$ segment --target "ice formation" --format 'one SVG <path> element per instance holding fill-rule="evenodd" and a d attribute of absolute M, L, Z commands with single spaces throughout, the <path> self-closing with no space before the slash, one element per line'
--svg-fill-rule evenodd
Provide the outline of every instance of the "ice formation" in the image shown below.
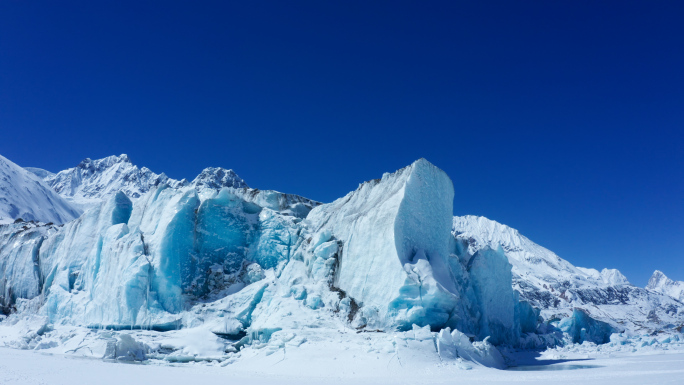
<path fill-rule="evenodd" d="M 616 330 L 608 324 L 604 322 L 598 321 L 592 318 L 584 311 L 580 309 L 574 309 L 571 316 L 563 319 L 559 322 L 558 327 L 563 331 L 569 335 L 573 343 L 582 343 L 586 341 L 598 344 L 602 344 L 610 342 L 610 337 Z"/>
<path fill-rule="evenodd" d="M 503 225 L 478 217 L 452 217 L 454 189 L 448 175 L 425 159 L 366 183 L 332 203 L 322 204 L 298 196 L 250 188 L 229 169 L 207 169 L 191 183 L 171 181 L 137 169 L 123 156 L 86 162 L 83 166 L 50 176 L 61 186 L 72 186 L 68 196 L 95 199 L 84 214 L 62 226 L 20 222 L 0 226 L 0 304 L 3 313 L 11 315 L 1 323 L 22 331 L 13 346 L 78 351 L 86 346 L 90 354 L 117 360 L 162 359 L 171 362 L 219 360 L 228 364 L 250 349 L 260 349 L 268 354 L 336 338 L 346 332 L 351 341 L 373 341 L 370 349 L 394 353 L 399 358 L 425 354 L 438 362 L 471 363 L 500 368 L 507 366 L 497 347 L 522 348 L 550 346 L 566 343 L 605 343 L 624 328 L 616 325 L 624 300 L 655 301 L 651 325 L 675 325 L 682 320 L 681 304 L 669 297 L 643 290 L 645 298 L 616 270 L 599 271 L 575 267 Z M 619 298 L 591 307 L 609 294 Z"/>
<path fill-rule="evenodd" d="M 511 268 L 502 252 L 486 249 L 471 255 L 458 248 L 451 234 L 453 187 L 447 175 L 423 158 L 408 167 L 363 185 L 343 198 L 326 205 L 275 192 L 209 185 L 174 188 L 163 183 L 133 202 L 121 191 L 60 229 L 40 237 L 39 244 L 30 251 L 8 252 L 10 258 L 24 258 L 24 264 L 34 266 L 32 279 L 17 279 L 5 285 L 5 292 L 17 293 L 5 300 L 10 307 L 20 298 L 39 302 L 39 313 L 51 322 L 100 328 L 169 330 L 184 327 L 204 327 L 218 335 L 232 336 L 247 335 L 250 340 L 268 341 L 275 331 L 310 325 L 348 323 L 356 328 L 389 331 L 413 330 L 414 325 L 435 330 L 451 327 L 497 344 L 515 344 L 523 332 L 533 332 L 538 319 L 530 306 L 519 302 L 511 284 Z M 321 322 L 321 314 L 334 314 L 337 321 Z M 16 289 L 13 282 L 21 282 L 21 290 Z M 15 227 L 5 229 L 13 234 Z"/>

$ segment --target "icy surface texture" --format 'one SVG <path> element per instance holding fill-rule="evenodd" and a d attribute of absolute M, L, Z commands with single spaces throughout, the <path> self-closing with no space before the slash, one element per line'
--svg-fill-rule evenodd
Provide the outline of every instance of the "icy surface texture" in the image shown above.
<path fill-rule="evenodd" d="M 495 344 L 506 343 L 514 343 L 520 337 L 520 327 L 516 323 L 516 297 L 511 288 L 512 277 L 511 272 L 511 267 L 502 250 L 482 249 L 476 253 L 470 260 L 469 269 L 475 300 L 479 315 L 477 334 L 480 340 L 490 336 Z"/>
<path fill-rule="evenodd" d="M 40 298 L 40 313 L 51 322 L 100 328 L 172 330 L 181 327 L 200 328 L 228 338 L 245 339 L 245 343 L 269 343 L 274 333 L 294 331 L 303 327 L 322 328 L 350 327 L 367 330 L 405 331 L 416 325 L 434 330 L 450 327 L 495 344 L 516 344 L 523 334 L 536 331 L 537 313 L 527 305 L 519 302 L 511 281 L 511 267 L 502 252 L 484 248 L 471 255 L 451 235 L 453 194 L 452 181 L 438 168 L 422 159 L 407 167 L 362 185 L 345 197 L 326 205 L 292 195 L 254 189 L 225 187 L 217 190 L 215 185 L 176 187 L 162 183 L 133 201 L 121 190 L 54 233 L 37 235 L 38 245 L 10 251 L 1 263 L 20 259 L 24 270 L 32 268 L 33 276 L 22 280 L 21 298 Z M 106 171 L 128 161 L 119 157 L 104 162 Z M 18 292 L 15 279 L 5 285 L 6 291 Z M 6 240 L 16 235 L 16 229 L 6 233 Z"/>
<path fill-rule="evenodd" d="M 70 221 L 79 216 L 82 212 L 79 208 L 68 202 L 54 191 L 33 173 L 0 156 L 0 224 L 11 223 L 20 218 L 26 221 L 35 221 L 60 224 Z"/>
<path fill-rule="evenodd" d="M 313 233 L 311 244 L 317 248 L 331 237 L 341 243 L 331 285 L 350 299 L 341 301 L 340 306 L 358 307 L 350 316 L 355 327 L 388 330 L 409 330 L 413 324 L 438 330 L 444 327 L 453 327 L 475 335 L 481 339 L 491 336 L 492 342 L 515 344 L 522 332 L 521 319 L 526 322 L 525 331 L 534 331 L 537 320 L 530 306 L 520 305 L 512 288 L 510 265 L 505 257 L 490 250 L 472 256 L 464 249 L 459 256 L 455 251 L 455 239 L 450 235 L 453 194 L 453 185 L 446 174 L 422 158 L 410 166 L 391 174 L 385 174 L 382 179 L 364 183 L 355 191 L 332 203 L 315 208 L 306 219 L 307 231 Z"/>
<path fill-rule="evenodd" d="M 13 308 L 17 299 L 31 299 L 37 297 L 40 293 L 42 283 L 40 270 L 39 249 L 46 235 L 58 231 L 52 226 L 26 222 L 12 224 L 0 225 L 0 237 L 3 241 L 0 245 L 0 314 L 8 314 Z"/>
<path fill-rule="evenodd" d="M 9 312 L 17 298 L 34 298 L 42 293 L 40 312 L 52 322 L 119 329 L 132 328 L 166 330 L 182 327 L 183 313 L 197 303 L 209 302 L 242 291 L 245 286 L 257 284 L 265 278 L 267 269 L 282 268 L 289 260 L 298 237 L 300 220 L 318 203 L 306 199 L 270 191 L 224 188 L 218 191 L 210 188 L 196 189 L 192 186 L 177 188 L 162 184 L 133 202 L 121 191 L 112 195 L 103 204 L 95 205 L 79 218 L 59 229 L 27 223 L 1 226 L 0 266 L 4 273 L 1 283 L 3 312 Z M 235 332 L 242 332 L 250 323 L 249 315 L 242 314 L 242 322 Z"/>
<path fill-rule="evenodd" d="M 576 267 L 547 249 L 541 247 L 522 235 L 516 230 L 483 217 L 472 216 L 454 217 L 453 224 L 453 234 L 459 242 L 459 247 L 472 254 L 486 248 L 496 249 L 501 247 L 512 266 L 513 287 L 520 293 L 520 298 L 535 307 L 542 310 L 541 315 L 547 320 L 571 316 L 574 308 L 581 309 L 595 319 L 608 323 L 617 330 L 625 330 L 635 333 L 661 330 L 669 325 L 684 325 L 684 305 L 661 291 L 651 289 L 647 290 L 633 286 L 627 280 L 617 269 L 604 269 L 600 272 L 594 269 Z"/>
<path fill-rule="evenodd" d="M 651 277 L 646 287 L 646 289 L 667 295 L 684 303 L 684 282 L 671 280 L 665 274 L 658 270 L 656 270 Z"/>
<path fill-rule="evenodd" d="M 121 333 L 117 337 L 108 340 L 105 352 L 102 358 L 107 359 L 111 359 L 123 361 L 144 361 L 146 358 L 146 354 L 148 349 L 146 345 L 137 341 L 129 334 Z"/>
<path fill-rule="evenodd" d="M 436 342 L 440 356 L 444 359 L 460 357 L 468 361 L 471 361 L 487 367 L 502 369 L 507 366 L 501 353 L 489 342 L 489 338 L 485 338 L 483 341 L 475 342 L 471 342 L 467 336 L 458 330 L 451 331 L 449 327 L 440 331 L 436 338 Z"/>
<path fill-rule="evenodd" d="M 410 166 L 391 174 L 385 174 L 382 179 L 364 183 L 355 191 L 332 203 L 315 208 L 306 219 L 320 243 L 329 234 L 343 244 L 333 284 L 362 306 L 358 316 L 365 319 L 361 322 L 373 328 L 410 328 L 413 323 L 445 325 L 457 301 L 457 291 L 448 271 L 443 270 L 449 257 L 449 236 L 454 187 L 446 174 L 425 160 L 419 160 Z M 432 273 L 435 266 L 439 268 L 439 274 Z"/>

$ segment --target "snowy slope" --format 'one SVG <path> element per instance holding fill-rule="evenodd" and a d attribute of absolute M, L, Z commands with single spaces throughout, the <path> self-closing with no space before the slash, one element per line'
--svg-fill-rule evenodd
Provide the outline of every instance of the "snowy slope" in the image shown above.
<path fill-rule="evenodd" d="M 576 267 L 549 250 L 534 243 L 514 229 L 484 217 L 471 216 L 453 217 L 453 233 L 456 238 L 462 240 L 472 253 L 485 247 L 497 248 L 501 247 L 512 265 L 514 288 L 521 294 L 522 298 L 541 310 L 546 319 L 561 318 L 568 315 L 576 308 L 582 309 L 593 318 L 607 322 L 620 330 L 658 330 L 671 324 L 678 325 L 684 324 L 684 305 L 666 295 L 632 286 L 624 276 L 616 269 L 604 269 L 600 272 L 594 269 Z"/>
<path fill-rule="evenodd" d="M 52 222 L 57 224 L 61 224 L 72 220 L 80 215 L 81 211 L 56 193 L 34 174 L 24 169 L 0 155 L 0 223 L 9 223 L 18 218 L 28 221 Z"/>
<path fill-rule="evenodd" d="M 39 178 L 44 180 L 47 178 L 54 176 L 54 173 L 51 172 L 40 168 L 32 167 L 24 167 L 24 169 L 34 174 L 39 177 Z"/>
<path fill-rule="evenodd" d="M 656 270 L 651 277 L 646 287 L 646 289 L 664 294 L 674 298 L 684 303 L 684 281 L 675 281 L 668 278 L 665 274 L 658 270 Z"/>

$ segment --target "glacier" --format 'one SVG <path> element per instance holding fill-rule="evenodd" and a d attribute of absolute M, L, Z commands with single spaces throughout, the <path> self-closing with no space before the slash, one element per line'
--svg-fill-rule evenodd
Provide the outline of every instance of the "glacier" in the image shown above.
<path fill-rule="evenodd" d="M 27 251 L 25 245 L 7 250 L 8 258 L 23 258 L 22 263 L 34 266 L 32 279 L 17 279 L 5 284 L 5 290 L 16 294 L 3 298 L 8 307 L 17 306 L 34 309 L 51 324 L 110 329 L 167 330 L 201 328 L 219 335 L 268 343 L 279 331 L 296 331 L 304 325 L 332 328 L 349 327 L 359 330 L 402 332 L 422 327 L 435 332 L 447 327 L 491 343 L 516 345 L 522 334 L 535 331 L 538 314 L 513 291 L 511 268 L 501 250 L 483 249 L 471 256 L 452 235 L 453 185 L 447 174 L 422 158 L 404 169 L 360 185 L 358 189 L 330 204 L 321 204 L 296 196 L 270 191 L 214 185 L 171 186 L 163 183 L 133 201 L 121 190 L 60 228 L 35 225 L 40 244 Z M 16 223 L 4 229 L 11 235 L 18 231 Z"/>
<path fill-rule="evenodd" d="M 306 345 L 326 344 L 344 334 L 348 340 L 370 345 L 369 351 L 394 352 L 398 361 L 405 357 L 463 366 L 465 362 L 502 369 L 511 364 L 504 354 L 511 349 L 535 349 L 587 343 L 601 344 L 658 331 L 676 335 L 684 318 L 682 303 L 666 294 L 634 287 L 615 269 L 594 270 L 576 267 L 508 227 L 482 217 L 453 217 L 454 187 L 448 175 L 425 159 L 361 185 L 346 196 L 326 204 L 289 194 L 251 188 L 230 169 L 207 168 L 192 182 L 172 180 L 137 167 L 124 155 L 91 161 L 57 174 L 33 172 L 58 183 L 60 193 L 87 209 L 82 215 L 62 225 L 33 222 L 0 224 L 0 311 L 0 343 L 4 327 L 19 333 L 4 342 L 10 346 L 60 352 L 72 352 L 118 360 L 160 359 L 167 362 L 216 361 L 231 364 L 259 351 L 269 355 Z"/>

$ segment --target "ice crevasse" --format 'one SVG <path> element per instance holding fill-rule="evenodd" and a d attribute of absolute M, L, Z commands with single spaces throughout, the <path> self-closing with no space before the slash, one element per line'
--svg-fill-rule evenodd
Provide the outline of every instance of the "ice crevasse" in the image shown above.
<path fill-rule="evenodd" d="M 21 231 L 16 223 L 1 227 L 0 268 L 7 269 L 9 259 L 29 267 L 0 282 L 3 306 L 8 307 L 21 303 L 49 318 L 51 322 L 95 327 L 169 329 L 199 326 L 220 335 L 267 339 L 278 330 L 308 327 L 353 327 L 359 329 L 389 331 L 410 331 L 415 325 L 436 331 L 447 328 L 496 344 L 516 344 L 522 334 L 535 331 L 539 312 L 518 299 L 512 287 L 511 267 L 502 250 L 482 249 L 473 254 L 452 233 L 454 187 L 447 174 L 423 158 L 402 169 L 362 184 L 356 190 L 331 203 L 322 204 L 296 196 L 247 188 L 207 188 L 158 186 L 133 202 L 121 192 L 62 227 L 40 230 L 32 247 L 9 241 Z M 10 278 L 17 274 L 32 277 L 28 279 Z"/>

